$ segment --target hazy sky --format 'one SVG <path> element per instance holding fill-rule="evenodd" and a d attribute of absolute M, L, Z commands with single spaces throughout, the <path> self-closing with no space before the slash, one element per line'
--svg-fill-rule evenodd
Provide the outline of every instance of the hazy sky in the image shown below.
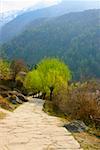
<path fill-rule="evenodd" d="M 0 0 L 0 12 L 2 12 L 14 10 L 21 10 L 22 8 L 26 8 L 34 6 L 38 4 L 40 4 L 44 6 L 46 5 L 49 6 L 47 5 L 52 5 L 57 3 L 63 0 Z M 83 0 L 70 0 L 71 1 L 85 1 Z M 93 1 L 97 1 L 95 0 L 90 0 Z M 96 0 L 99 1 L 100 1 L 100 0 Z M 65 0 L 67 1 L 69 1 L 67 0 Z"/>
<path fill-rule="evenodd" d="M 43 5 L 41 4 L 46 5 L 51 5 L 55 4 L 60 1 L 62 0 L 0 0 L 0 12 L 3 11 L 3 12 L 11 10 L 19 10 L 23 8 L 35 6 L 35 5 L 39 4 Z"/>

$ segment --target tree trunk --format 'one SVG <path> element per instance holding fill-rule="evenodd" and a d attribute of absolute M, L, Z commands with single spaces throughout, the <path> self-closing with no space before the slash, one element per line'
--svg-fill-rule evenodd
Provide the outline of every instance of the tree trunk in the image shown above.
<path fill-rule="evenodd" d="M 53 92 L 54 88 L 52 87 L 50 87 L 50 101 L 52 101 Z"/>
<path fill-rule="evenodd" d="M 42 96 L 42 97 L 45 101 L 46 93 L 43 93 Z"/>

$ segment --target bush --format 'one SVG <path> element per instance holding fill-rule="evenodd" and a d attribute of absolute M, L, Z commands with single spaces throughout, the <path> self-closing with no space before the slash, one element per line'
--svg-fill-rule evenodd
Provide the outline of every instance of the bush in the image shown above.
<path fill-rule="evenodd" d="M 62 88 L 53 98 L 53 105 L 54 105 L 62 112 L 66 115 L 71 117 L 73 119 L 78 119 L 83 121 L 87 124 L 91 124 L 91 123 L 95 125 L 96 127 L 100 125 L 100 106 L 99 102 L 100 94 L 100 86 L 99 82 L 87 82 L 83 84 L 79 84 L 72 86 L 70 86 L 67 90 L 66 88 Z"/>
<path fill-rule="evenodd" d="M 7 61 L 0 59 L 0 80 L 4 80 L 3 79 L 5 80 L 9 79 L 10 75 L 10 65 Z"/>

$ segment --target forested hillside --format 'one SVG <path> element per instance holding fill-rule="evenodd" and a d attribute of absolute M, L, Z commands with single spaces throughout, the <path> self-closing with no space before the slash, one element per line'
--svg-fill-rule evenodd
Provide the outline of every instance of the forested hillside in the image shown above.
<path fill-rule="evenodd" d="M 9 59 L 21 58 L 25 60 L 28 64 L 34 65 L 38 63 L 38 61 L 45 57 L 49 57 L 50 56 L 54 57 L 58 57 L 64 60 L 66 64 L 68 64 L 72 71 L 75 79 L 93 77 L 100 77 L 100 42 L 99 43 L 100 31 L 99 27 L 100 20 L 99 15 L 100 11 L 99 9 L 97 10 L 89 10 L 82 12 L 70 13 L 59 17 L 51 18 L 46 18 L 38 19 L 30 23 L 27 27 L 25 31 L 6 44 L 3 44 L 2 49 L 7 55 Z"/>
<path fill-rule="evenodd" d="M 28 24 L 35 20 L 36 19 L 44 18 L 48 18 L 60 16 L 70 12 L 75 12 L 82 11 L 90 9 L 95 9 L 100 8 L 99 3 L 99 1 L 94 2 L 94 1 L 91 0 L 87 1 L 80 1 L 74 2 L 76 1 L 70 1 L 62 0 L 61 2 L 56 5 L 50 7 L 42 8 L 35 10 L 30 10 L 25 12 L 21 14 L 16 17 L 11 21 L 4 25 L 0 31 L 0 41 L 1 43 L 4 42 L 11 40 L 14 36 L 18 35 L 26 29 Z"/>

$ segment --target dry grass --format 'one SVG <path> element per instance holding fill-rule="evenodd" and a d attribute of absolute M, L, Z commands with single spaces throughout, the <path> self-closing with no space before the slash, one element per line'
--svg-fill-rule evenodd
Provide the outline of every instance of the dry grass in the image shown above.
<path fill-rule="evenodd" d="M 7 110 L 12 111 L 18 107 L 20 105 L 15 105 L 10 102 L 5 98 L 4 99 L 1 95 L 0 98 L 0 107 Z"/>
<path fill-rule="evenodd" d="M 83 133 L 75 133 L 73 134 L 76 140 L 80 143 L 81 147 L 85 150 L 100 150 L 100 139 L 95 136 L 93 136 L 93 135 L 86 132 L 81 132 Z"/>
<path fill-rule="evenodd" d="M 98 127 L 100 127 L 100 104 L 98 104 L 97 97 L 99 96 L 100 98 L 100 92 L 99 95 L 98 95 L 95 94 L 97 90 L 100 90 L 100 84 L 98 83 L 90 82 L 88 83 L 80 84 L 76 87 L 69 87 L 69 89 L 63 88 L 61 88 L 57 94 L 53 97 L 53 105 L 57 107 L 60 111 L 69 117 L 69 116 L 73 119 L 78 119 L 83 121 L 88 125 L 92 125 Z"/>

